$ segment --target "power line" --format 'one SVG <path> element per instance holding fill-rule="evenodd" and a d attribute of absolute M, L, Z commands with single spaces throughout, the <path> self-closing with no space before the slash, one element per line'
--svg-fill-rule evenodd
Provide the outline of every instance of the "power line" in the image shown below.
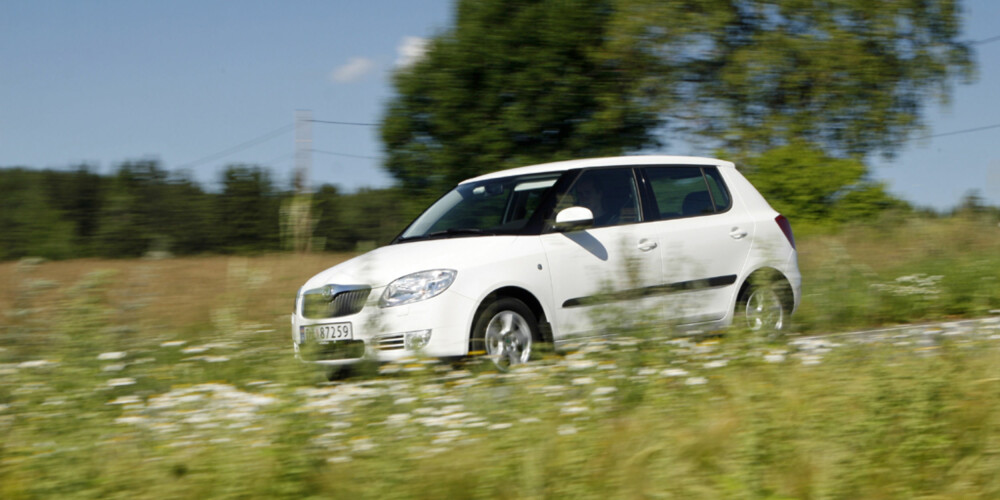
<path fill-rule="evenodd" d="M 328 151 L 313 149 L 311 151 L 315 153 L 344 157 L 361 159 L 380 160 L 383 158 L 368 156 L 348 154 Z"/>
<path fill-rule="evenodd" d="M 980 45 L 989 43 L 997 41 L 1000 41 L 1000 35 L 996 36 L 995 36 L 981 40 L 967 42 L 971 45 Z"/>
<path fill-rule="evenodd" d="M 310 122 L 319 123 L 340 125 L 361 126 L 379 126 L 379 124 L 375 123 L 346 122 L 339 121 L 319 120 L 309 120 Z"/>
<path fill-rule="evenodd" d="M 249 148 L 289 132 L 294 129 L 295 124 L 293 123 L 281 127 L 258 137 L 192 162 L 181 165 L 177 168 L 189 168 L 220 159 L 238 152 Z"/>
<path fill-rule="evenodd" d="M 980 131 L 997 128 L 1000 128 L 1000 123 L 979 127 L 937 134 L 935 134 L 922 136 L 914 138 L 914 140 L 920 140 L 948 136 Z"/>

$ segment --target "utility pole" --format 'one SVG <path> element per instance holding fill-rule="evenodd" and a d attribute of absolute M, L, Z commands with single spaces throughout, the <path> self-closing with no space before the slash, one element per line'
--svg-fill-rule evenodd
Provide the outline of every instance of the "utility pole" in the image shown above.
<path fill-rule="evenodd" d="M 312 219 L 311 208 L 310 167 L 311 169 L 312 139 L 311 135 L 312 119 L 311 111 L 305 110 L 297 110 L 295 124 L 295 152 L 296 162 L 294 180 L 295 194 L 284 209 L 285 228 L 284 232 L 287 245 L 297 252 L 310 252 L 315 223 Z"/>
<path fill-rule="evenodd" d="M 310 192 L 309 181 L 311 164 L 312 144 L 311 130 L 312 124 L 312 115 L 310 110 L 296 110 L 295 133 L 296 180 L 298 185 L 296 186 L 298 194 L 305 194 Z"/>

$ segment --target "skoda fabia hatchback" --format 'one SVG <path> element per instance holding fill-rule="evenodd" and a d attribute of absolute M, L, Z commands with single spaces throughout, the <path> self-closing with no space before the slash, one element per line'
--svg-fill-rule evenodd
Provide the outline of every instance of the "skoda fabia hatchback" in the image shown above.
<path fill-rule="evenodd" d="M 600 308 L 611 306 L 663 320 L 665 324 L 710 330 L 736 323 L 752 329 L 781 329 L 800 301 L 800 277 L 794 240 L 788 220 L 774 210 L 730 162 L 706 158 L 663 156 L 632 156 L 560 162 L 505 170 L 466 180 L 433 204 L 389 244 L 314 275 L 298 292 L 292 323 L 294 349 L 300 358 L 329 365 L 350 364 L 363 359 L 390 361 L 418 354 L 435 357 L 488 355 L 501 367 L 526 361 L 537 342 L 561 343 L 582 337 L 614 333 L 595 319 Z"/>

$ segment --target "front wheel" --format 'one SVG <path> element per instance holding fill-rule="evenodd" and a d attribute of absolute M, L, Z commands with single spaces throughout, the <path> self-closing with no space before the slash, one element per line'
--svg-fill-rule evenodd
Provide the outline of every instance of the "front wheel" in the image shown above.
<path fill-rule="evenodd" d="M 781 297 L 774 284 L 753 284 L 747 288 L 737 305 L 737 314 L 743 313 L 747 327 L 752 331 L 775 332 L 779 331 L 783 328 L 785 319 L 785 308 Z"/>
<path fill-rule="evenodd" d="M 520 300 L 508 297 L 497 300 L 484 309 L 477 318 L 473 332 L 473 347 L 478 342 L 482 342 L 487 356 L 491 359 L 497 368 L 504 371 L 513 365 L 527 362 L 530 357 L 534 340 L 538 338 L 538 331 L 537 319 L 530 309 Z"/>

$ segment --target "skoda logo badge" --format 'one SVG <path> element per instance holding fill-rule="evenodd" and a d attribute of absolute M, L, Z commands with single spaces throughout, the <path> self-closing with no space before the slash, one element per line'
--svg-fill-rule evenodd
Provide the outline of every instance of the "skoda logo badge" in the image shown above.
<path fill-rule="evenodd" d="M 328 301 L 332 301 L 334 294 L 334 287 L 335 286 L 331 285 L 324 286 L 322 294 L 324 299 Z"/>

